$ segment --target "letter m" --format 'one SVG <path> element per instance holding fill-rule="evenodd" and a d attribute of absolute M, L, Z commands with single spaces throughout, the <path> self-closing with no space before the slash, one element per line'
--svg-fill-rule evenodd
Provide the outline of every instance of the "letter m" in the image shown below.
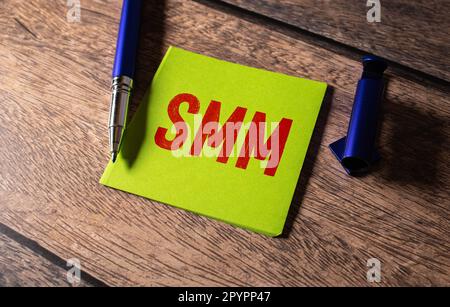
<path fill-rule="evenodd" d="M 252 156 L 259 160 L 264 161 L 268 156 L 268 162 L 265 169 L 264 174 L 270 176 L 274 176 L 279 165 L 292 124 L 292 120 L 284 118 L 280 121 L 277 127 L 273 131 L 264 144 L 266 125 L 266 114 L 261 112 L 256 112 L 253 118 L 238 159 L 236 165 L 239 168 L 246 169 L 248 165 L 249 161 Z"/>
<path fill-rule="evenodd" d="M 222 127 L 219 127 L 219 120 L 221 105 L 221 103 L 217 101 L 211 101 L 211 102 L 206 111 L 202 121 L 201 126 L 196 136 L 191 148 L 191 156 L 199 156 L 207 138 L 208 140 L 208 145 L 215 148 L 223 144 L 221 151 L 217 159 L 217 162 L 226 163 L 231 154 L 247 111 L 247 109 L 241 107 L 237 107 L 227 120 Z"/>

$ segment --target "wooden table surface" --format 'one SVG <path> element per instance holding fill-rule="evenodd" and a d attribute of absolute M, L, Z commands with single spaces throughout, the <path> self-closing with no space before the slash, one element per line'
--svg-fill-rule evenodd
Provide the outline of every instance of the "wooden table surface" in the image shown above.
<path fill-rule="evenodd" d="M 2 0 L 0 6 L 0 156 L 0 285 L 66 285 L 66 259 L 78 258 L 82 268 L 82 285 L 218 285 L 292 286 L 297 285 L 371 285 L 366 278 L 368 258 L 378 258 L 382 265 L 382 285 L 450 285 L 450 177 L 449 37 L 448 1 L 382 1 L 382 23 L 366 24 L 367 8 L 358 1 L 316 1 L 302 0 L 226 1 L 146 0 L 138 60 L 137 89 L 132 108 L 136 108 L 168 46 L 173 45 L 233 62 L 327 82 L 330 90 L 324 103 L 292 204 L 284 234 L 278 238 L 269 238 L 142 198 L 101 186 L 98 181 L 108 160 L 107 128 L 110 78 L 121 5 L 120 1 L 81 0 L 81 23 L 69 23 L 66 18 L 68 8 L 64 0 Z M 386 57 L 390 63 L 379 145 L 383 160 L 369 175 L 357 178 L 347 177 L 328 149 L 327 145 L 345 134 L 356 84 L 361 74 L 360 57 L 366 51 Z"/>

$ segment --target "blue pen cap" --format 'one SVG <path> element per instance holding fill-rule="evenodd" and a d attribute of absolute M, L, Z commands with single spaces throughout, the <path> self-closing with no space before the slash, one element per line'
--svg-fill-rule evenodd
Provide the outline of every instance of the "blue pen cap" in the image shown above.
<path fill-rule="evenodd" d="M 380 109 L 384 91 L 384 83 L 383 74 L 387 67 L 387 63 L 383 60 L 374 56 L 365 56 L 362 60 L 364 69 L 361 78 L 358 83 L 351 116 L 346 137 L 344 137 L 334 143 L 330 144 L 330 148 L 348 174 L 353 175 L 367 171 L 372 164 L 380 158 L 378 153 L 375 148 L 375 143 L 377 134 Z"/>

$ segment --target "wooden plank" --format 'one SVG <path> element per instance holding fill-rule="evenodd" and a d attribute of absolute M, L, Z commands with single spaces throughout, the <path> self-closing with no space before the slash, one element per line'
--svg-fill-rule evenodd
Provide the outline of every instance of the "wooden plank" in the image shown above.
<path fill-rule="evenodd" d="M 5 235 L 5 227 L 0 226 L 0 287 L 67 287 L 73 285 L 67 281 L 67 271 L 48 259 L 49 254 L 41 249 L 34 250 L 11 238 L 15 235 L 13 231 L 7 230 Z M 81 279 L 75 286 L 82 287 L 88 287 L 93 285 Z"/>
<path fill-rule="evenodd" d="M 374 256 L 382 262 L 382 285 L 450 285 L 449 198 L 449 127 L 448 88 L 423 80 L 419 83 L 391 69 L 380 143 L 384 162 L 371 175 L 361 178 L 350 178 L 345 175 L 326 146 L 345 134 L 356 83 L 362 70 L 359 63 L 343 55 L 310 43 L 297 31 L 279 31 L 256 19 L 244 19 L 196 2 L 176 0 L 161 2 L 146 1 L 145 18 L 138 64 L 138 101 L 169 44 L 223 59 L 280 72 L 329 82 L 331 90 L 324 106 L 298 186 L 284 236 L 275 239 L 262 236 L 145 199 L 101 186 L 98 181 L 107 162 L 107 125 L 110 74 L 121 4 L 115 1 L 83 1 L 82 23 L 72 24 L 65 21 L 65 1 L 55 3 L 43 0 L 21 1 L 0 1 L 0 24 L 4 30 L 0 32 L 0 99 L 3 109 L 0 115 L 0 222 L 18 231 L 64 259 L 79 258 L 87 272 L 111 285 L 366 285 L 366 261 Z"/>
<path fill-rule="evenodd" d="M 345 0 L 285 0 L 281 1 L 273 0 L 223 0 L 223 1 L 257 13 L 265 15 L 288 24 L 333 40 L 388 59 L 445 80 L 450 82 L 450 62 L 448 58 L 448 50 L 450 46 L 450 22 L 448 15 L 450 8 L 450 2 L 446 0 L 437 0 L 433 1 L 425 0 L 414 1 L 400 0 L 380 1 L 381 7 L 381 22 L 367 23 L 367 13 L 371 7 L 366 7 L 367 1 L 355 0 L 351 1 Z"/>

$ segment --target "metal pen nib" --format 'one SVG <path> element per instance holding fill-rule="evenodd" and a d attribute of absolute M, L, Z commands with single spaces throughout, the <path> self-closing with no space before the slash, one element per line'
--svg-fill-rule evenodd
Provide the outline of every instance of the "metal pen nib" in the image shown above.
<path fill-rule="evenodd" d="M 127 116 L 127 112 L 133 86 L 133 80 L 126 76 L 121 76 L 113 79 L 111 90 L 112 90 L 110 111 L 109 120 L 109 143 L 112 161 L 115 162 L 119 153 L 123 132 L 125 128 Z"/>
<path fill-rule="evenodd" d="M 111 159 L 114 164 L 115 162 L 116 161 L 118 152 L 117 151 L 113 151 L 111 154 Z"/>

